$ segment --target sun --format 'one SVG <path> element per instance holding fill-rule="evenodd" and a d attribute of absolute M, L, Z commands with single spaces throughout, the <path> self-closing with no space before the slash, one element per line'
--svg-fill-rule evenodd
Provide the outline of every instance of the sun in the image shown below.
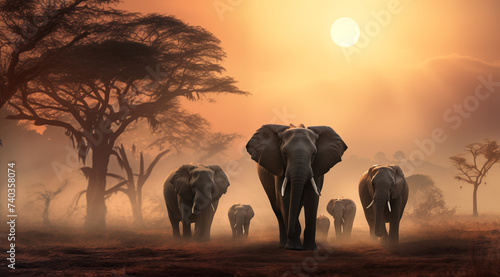
<path fill-rule="evenodd" d="M 341 17 L 336 20 L 332 25 L 330 32 L 332 40 L 338 45 L 342 47 L 349 47 L 355 44 L 358 40 L 360 36 L 360 29 L 358 23 L 350 17 Z"/>

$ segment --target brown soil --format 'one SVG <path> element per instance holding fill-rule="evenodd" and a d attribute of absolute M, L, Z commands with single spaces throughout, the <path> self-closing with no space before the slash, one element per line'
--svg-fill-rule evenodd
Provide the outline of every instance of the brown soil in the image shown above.
<path fill-rule="evenodd" d="M 276 238 L 268 234 L 255 235 L 246 241 L 234 241 L 224 236 L 213 236 L 209 243 L 199 243 L 173 240 L 170 233 L 165 231 L 109 231 L 105 234 L 93 235 L 73 230 L 43 231 L 26 231 L 17 234 L 18 245 L 15 270 L 8 269 L 4 261 L 0 270 L 0 276 L 386 276 L 500 276 L 500 219 L 485 221 L 470 220 L 444 225 L 433 224 L 402 228 L 400 247 L 384 247 L 367 239 L 365 232 L 354 233 L 351 242 L 338 243 L 334 241 L 327 243 L 318 244 L 320 250 L 299 252 L 278 249 Z"/>

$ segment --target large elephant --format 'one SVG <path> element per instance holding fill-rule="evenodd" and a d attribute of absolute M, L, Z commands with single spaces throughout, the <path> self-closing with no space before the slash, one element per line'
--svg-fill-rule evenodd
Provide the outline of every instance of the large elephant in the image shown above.
<path fill-rule="evenodd" d="M 342 156 L 347 147 L 341 138 L 332 128 L 325 126 L 306 127 L 302 124 L 296 128 L 293 124 L 289 126 L 269 124 L 261 126 L 247 143 L 246 148 L 252 159 L 258 163 L 258 174 L 278 221 L 280 237 L 280 247 L 295 250 L 312 250 L 317 249 L 315 241 L 317 209 L 320 195 L 323 185 L 324 175 L 336 164 L 341 161 Z M 304 240 L 302 245 L 300 240 L 301 228 L 298 218 L 303 206 L 305 213 L 305 221 Z"/>
<path fill-rule="evenodd" d="M 389 240 L 390 243 L 395 244 L 399 243 L 399 226 L 408 198 L 409 189 L 402 170 L 398 165 L 375 165 L 363 174 L 359 184 L 359 193 L 365 216 L 370 228 L 371 238 L 382 237 L 383 242 Z M 387 234 L 385 222 L 389 222 L 389 234 Z"/>
<path fill-rule="evenodd" d="M 233 236 L 233 238 L 240 238 L 242 237 L 247 238 L 249 233 L 250 220 L 254 217 L 255 213 L 250 205 L 235 204 L 230 207 L 228 211 L 228 216 Z"/>
<path fill-rule="evenodd" d="M 354 202 L 350 199 L 331 199 L 327 205 L 327 210 L 329 214 L 333 216 L 334 220 L 334 224 L 336 235 L 337 240 L 346 239 L 350 239 L 354 220 L 356 212 L 356 206 Z"/>
<path fill-rule="evenodd" d="M 183 238 L 191 238 L 191 223 L 195 223 L 194 239 L 201 241 L 208 241 L 210 238 L 210 230 L 213 218 L 217 208 L 220 197 L 227 192 L 229 184 L 227 177 L 220 166 L 216 165 L 204 166 L 205 165 L 191 163 L 183 165 L 169 174 L 164 183 L 164 196 L 170 221 L 171 223 L 174 237 L 180 237 L 179 222 L 183 223 Z"/>
<path fill-rule="evenodd" d="M 328 233 L 330 226 L 330 221 L 328 217 L 323 215 L 322 215 L 318 217 L 316 221 L 316 225 L 317 239 L 326 242 L 328 237 Z"/>

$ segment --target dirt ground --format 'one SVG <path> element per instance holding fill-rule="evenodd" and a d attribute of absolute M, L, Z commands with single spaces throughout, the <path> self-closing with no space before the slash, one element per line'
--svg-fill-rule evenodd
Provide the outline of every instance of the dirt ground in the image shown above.
<path fill-rule="evenodd" d="M 97 235 L 75 230 L 25 231 L 17 234 L 18 245 L 15 270 L 8 269 L 3 261 L 0 270 L 0 276 L 219 276 L 421 276 L 500 276 L 500 217 L 484 219 L 476 219 L 470 218 L 447 224 L 420 224 L 401 229 L 401 244 L 396 248 L 384 248 L 368 239 L 366 232 L 354 232 L 351 242 L 339 243 L 332 239 L 334 231 L 330 230 L 330 243 L 318 243 L 319 250 L 298 252 L 278 249 L 276 236 L 268 234 L 255 234 L 246 241 L 235 241 L 225 236 L 213 236 L 209 243 L 199 243 L 173 240 L 170 231 L 123 231 L 113 230 Z"/>

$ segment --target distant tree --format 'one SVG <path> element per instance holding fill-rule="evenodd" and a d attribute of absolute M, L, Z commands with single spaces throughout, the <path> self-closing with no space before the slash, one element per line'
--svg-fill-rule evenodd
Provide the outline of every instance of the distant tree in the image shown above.
<path fill-rule="evenodd" d="M 397 151 L 393 154 L 393 158 L 399 161 L 402 160 L 406 159 L 406 156 L 404 152 L 400 150 Z"/>
<path fill-rule="evenodd" d="M 44 184 L 39 184 L 42 188 L 42 190 L 36 192 L 37 198 L 37 200 L 42 200 L 44 204 L 43 212 L 42 215 L 42 219 L 43 225 L 47 227 L 51 225 L 51 223 L 49 217 L 49 213 L 50 205 L 53 199 L 62 192 L 63 192 L 69 183 L 67 180 L 55 190 L 48 190 Z"/>
<path fill-rule="evenodd" d="M 469 162 L 466 158 L 463 157 L 463 154 L 450 157 L 453 166 L 455 166 L 459 172 L 455 177 L 457 180 L 471 184 L 473 187 L 473 216 L 478 216 L 477 201 L 477 191 L 492 166 L 500 161 L 500 148 L 496 141 L 487 140 L 482 143 L 473 143 L 466 146 L 465 149 L 466 154 L 470 154 L 473 160 Z"/>
<path fill-rule="evenodd" d="M 224 155 L 224 153 L 234 141 L 236 139 L 240 137 L 238 134 L 234 133 L 228 134 L 220 132 L 216 132 L 205 138 L 201 141 L 200 152 L 201 156 L 197 159 L 201 162 L 206 163 L 213 163 L 217 157 Z"/>
<path fill-rule="evenodd" d="M 384 152 L 380 151 L 378 152 L 374 155 L 374 159 L 376 163 L 381 164 L 387 164 L 389 162 L 387 158 L 386 159 L 386 154 Z"/>
<path fill-rule="evenodd" d="M 450 215 L 454 213 L 454 209 L 449 209 L 446 205 L 442 192 L 437 186 L 436 188 L 434 181 L 429 176 L 421 174 L 415 174 L 406 178 L 410 191 L 407 210 L 410 215 L 418 218 L 427 219 L 435 215 Z"/>
<path fill-rule="evenodd" d="M 220 41 L 201 27 L 190 26 L 172 17 L 157 15 L 139 16 L 135 14 L 123 15 L 113 22 L 104 22 L 101 27 L 101 32 L 94 34 L 92 41 L 72 45 L 58 52 L 52 67 L 47 70 L 46 75 L 38 77 L 20 88 L 20 93 L 9 102 L 17 113 L 6 118 L 10 119 L 31 121 L 36 125 L 62 127 L 70 138 L 84 164 L 88 155 L 91 153 L 91 163 L 86 193 L 87 212 L 85 226 L 89 229 L 102 230 L 105 226 L 106 204 L 106 181 L 109 163 L 116 141 L 127 131 L 138 125 L 149 125 L 152 131 L 158 131 L 162 122 L 170 122 L 168 118 L 177 116 L 176 111 L 183 112 L 179 107 L 179 98 L 186 98 L 194 101 L 223 93 L 247 94 L 237 88 L 233 79 L 222 75 L 224 68 L 220 64 L 225 54 L 219 45 Z M 163 130 L 176 130 L 177 126 L 162 126 Z M 98 23 L 101 18 L 94 18 Z"/>

